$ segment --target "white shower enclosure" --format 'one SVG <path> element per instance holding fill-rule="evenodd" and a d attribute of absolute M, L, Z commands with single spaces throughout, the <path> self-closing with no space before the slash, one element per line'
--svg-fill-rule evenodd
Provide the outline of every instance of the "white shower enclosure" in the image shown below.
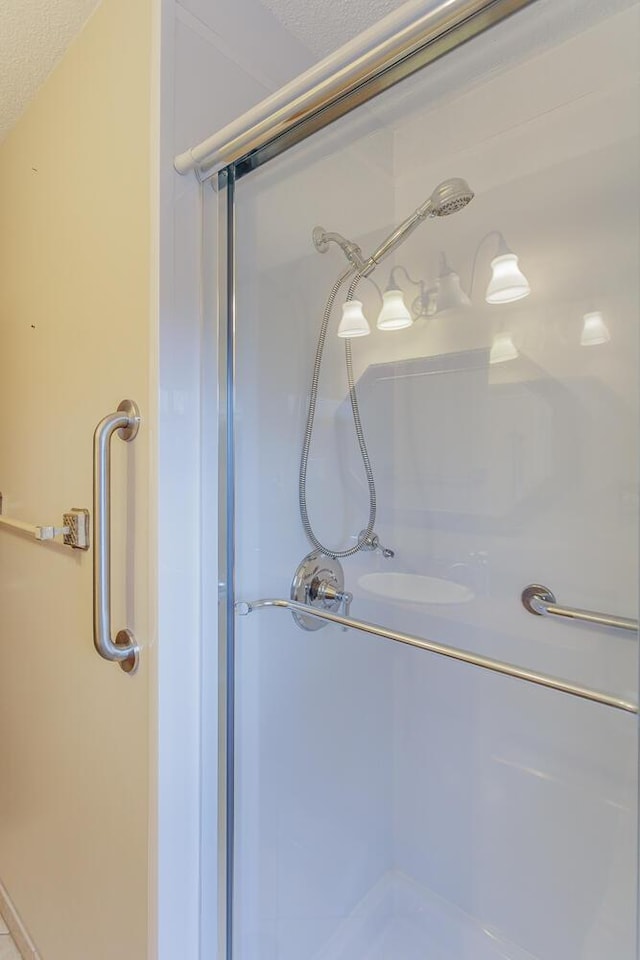
<path fill-rule="evenodd" d="M 632 960 L 637 957 L 638 618 L 639 3 L 535 0 L 480 31 L 454 34 L 430 62 L 355 106 L 227 167 L 218 178 L 226 241 L 220 253 L 228 285 L 221 322 L 223 578 L 221 661 L 227 680 L 223 698 L 222 954 L 228 960 Z M 290 610 L 255 606 L 261 597 L 288 601 L 295 571 L 312 548 L 300 520 L 298 474 L 316 344 L 329 290 L 350 264 L 337 243 L 321 254 L 312 241 L 315 226 L 339 233 L 369 254 L 446 179 L 464 177 L 476 196 L 452 215 L 428 218 L 355 286 L 371 333 L 350 341 L 358 405 L 376 485 L 378 549 L 359 550 L 341 561 L 351 608 L 331 597 L 315 606 L 345 620 L 303 629 Z M 369 491 L 354 426 L 339 321 L 352 273 L 338 294 L 327 330 L 305 489 L 311 525 L 329 553 L 353 548 L 369 517 Z M 399 329 L 379 330 L 375 322 L 394 266 L 392 286 L 401 290 L 413 322 Z M 533 600 L 534 614 L 520 600 L 528 585 L 544 586 L 558 601 Z M 607 614 L 601 623 L 561 615 L 557 607 Z M 510 280 L 502 239 L 518 260 L 520 290 Z"/>

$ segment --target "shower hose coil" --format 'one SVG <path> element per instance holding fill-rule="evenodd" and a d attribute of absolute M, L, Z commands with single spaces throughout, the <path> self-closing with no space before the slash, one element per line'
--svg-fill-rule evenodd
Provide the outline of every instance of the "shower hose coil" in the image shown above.
<path fill-rule="evenodd" d="M 366 545 L 373 533 L 376 517 L 376 494 L 374 477 L 360 416 L 354 376 L 351 343 L 350 338 L 345 338 L 345 360 L 352 416 L 368 487 L 369 503 L 369 516 L 367 525 L 360 535 L 353 547 L 342 550 L 334 550 L 324 545 L 315 534 L 310 521 L 307 508 L 306 487 L 309 454 L 312 439 L 322 360 L 328 327 L 336 295 L 345 280 L 351 272 L 343 275 L 334 283 L 326 303 L 316 350 L 306 423 L 302 448 L 299 473 L 299 505 L 302 524 L 307 537 L 316 550 L 327 556 L 335 558 L 344 558 L 355 554 Z M 353 277 L 348 290 L 346 301 L 351 300 L 362 275 L 358 273 Z"/>

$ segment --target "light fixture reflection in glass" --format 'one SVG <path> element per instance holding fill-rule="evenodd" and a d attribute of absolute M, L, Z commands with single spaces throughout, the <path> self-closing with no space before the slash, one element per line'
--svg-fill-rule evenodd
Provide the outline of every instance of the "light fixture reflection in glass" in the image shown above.
<path fill-rule="evenodd" d="M 584 314 L 583 321 L 583 326 L 580 341 L 581 346 L 589 346 L 600 345 L 610 341 L 611 337 L 601 312 L 596 311 Z"/>
<path fill-rule="evenodd" d="M 471 301 L 460 285 L 460 280 L 458 274 L 453 271 L 439 279 L 436 302 L 436 312 L 441 313 L 471 306 Z"/>
<path fill-rule="evenodd" d="M 362 306 L 362 302 L 357 300 L 350 300 L 342 304 L 342 318 L 337 333 L 340 338 L 353 338 L 363 336 L 370 334 L 370 329 L 369 324 L 363 312 Z"/>
<path fill-rule="evenodd" d="M 507 332 L 503 332 L 496 335 L 491 348 L 489 361 L 491 365 L 515 359 L 519 356 L 518 352 L 513 342 L 511 333 Z"/>
<path fill-rule="evenodd" d="M 443 252 L 440 261 L 440 271 L 438 279 L 434 313 L 441 314 L 447 311 L 470 307 L 472 302 L 460 285 L 459 275 L 450 267 Z"/>
<path fill-rule="evenodd" d="M 491 261 L 492 276 L 487 288 L 485 296 L 486 302 L 491 304 L 510 303 L 528 296 L 531 292 L 529 283 L 518 265 L 518 257 L 510 251 L 506 253 L 501 253 Z"/>
<path fill-rule="evenodd" d="M 376 325 L 379 330 L 397 330 L 406 328 L 412 325 L 412 320 L 411 315 L 404 301 L 402 291 L 398 289 L 387 289 L 383 295 L 383 305 L 379 314 Z"/>

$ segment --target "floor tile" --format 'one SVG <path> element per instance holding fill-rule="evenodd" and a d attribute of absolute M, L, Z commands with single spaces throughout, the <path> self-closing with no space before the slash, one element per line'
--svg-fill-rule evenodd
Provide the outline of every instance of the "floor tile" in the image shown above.
<path fill-rule="evenodd" d="M 0 960 L 21 960 L 20 955 L 11 938 L 8 934 L 0 935 Z"/>

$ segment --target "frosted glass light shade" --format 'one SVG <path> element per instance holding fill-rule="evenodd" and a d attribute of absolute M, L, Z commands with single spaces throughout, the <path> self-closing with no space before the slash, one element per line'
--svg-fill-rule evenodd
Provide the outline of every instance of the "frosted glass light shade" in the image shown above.
<path fill-rule="evenodd" d="M 492 276 L 487 288 L 485 296 L 486 302 L 491 304 L 508 303 L 524 298 L 530 294 L 530 287 L 526 278 L 518 266 L 518 257 L 512 253 L 506 253 L 495 257 L 491 262 Z"/>
<path fill-rule="evenodd" d="M 383 297 L 383 305 L 377 320 L 376 327 L 381 330 L 397 330 L 412 326 L 412 321 L 411 315 L 405 304 L 402 293 L 399 289 L 391 289 L 384 292 Z"/>
<path fill-rule="evenodd" d="M 494 339 L 491 349 L 489 363 L 494 364 L 504 362 L 518 358 L 518 352 L 513 342 L 511 334 L 506 331 L 497 335 Z"/>
<path fill-rule="evenodd" d="M 586 313 L 583 318 L 583 327 L 580 340 L 581 346 L 590 346 L 603 344 L 610 341 L 610 334 L 602 315 L 599 311 Z"/>
<path fill-rule="evenodd" d="M 463 290 L 460 285 L 460 279 L 458 274 L 454 270 L 444 274 L 439 277 L 435 301 L 436 305 L 435 313 L 441 314 L 446 311 L 450 311 L 471 306 L 471 300 Z"/>
<path fill-rule="evenodd" d="M 362 302 L 357 300 L 351 300 L 346 302 L 342 306 L 342 318 L 337 332 L 339 337 L 344 338 L 353 338 L 363 336 L 370 334 L 370 329 L 369 324 L 363 312 L 362 306 Z"/>

